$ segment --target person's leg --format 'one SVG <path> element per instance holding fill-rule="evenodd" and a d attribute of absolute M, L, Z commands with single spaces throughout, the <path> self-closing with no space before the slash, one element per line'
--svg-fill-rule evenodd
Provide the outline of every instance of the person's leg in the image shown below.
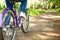
<path fill-rule="evenodd" d="M 22 3 L 21 4 L 19 10 L 20 16 L 25 19 L 25 16 L 24 11 L 26 10 L 27 0 L 17 0 Z"/>
<path fill-rule="evenodd" d="M 10 18 L 10 14 L 9 12 L 5 19 L 5 28 L 2 30 L 6 31 L 6 25 L 9 25 Z M 5 0 L 6 4 L 7 7 L 13 9 L 13 4 L 11 2 L 10 4 L 8 0 Z"/>
<path fill-rule="evenodd" d="M 17 1 L 21 2 L 21 4 L 19 10 L 20 11 L 24 12 L 26 8 L 27 2 L 27 0 L 19 0 Z"/>
<path fill-rule="evenodd" d="M 12 8 L 13 10 L 13 4 L 11 2 L 10 4 L 8 0 L 5 0 L 6 4 L 6 5 L 8 8 Z"/>
<path fill-rule="evenodd" d="M 9 12 L 5 19 L 5 24 L 8 25 L 10 20 L 10 16 L 9 18 L 10 14 L 10 12 Z M 6 6 L 9 8 L 13 9 L 13 4 L 11 2 L 10 4 L 8 0 L 4 0 L 6 1 Z M 7 19 L 8 19 L 8 20 L 7 21 Z"/>

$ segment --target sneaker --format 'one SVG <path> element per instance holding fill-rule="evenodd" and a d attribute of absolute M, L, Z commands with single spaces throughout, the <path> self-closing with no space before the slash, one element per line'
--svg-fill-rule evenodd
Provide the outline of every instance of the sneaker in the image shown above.
<path fill-rule="evenodd" d="M 6 28 L 4 28 L 3 31 L 6 31 Z"/>
<path fill-rule="evenodd" d="M 20 12 L 20 15 L 22 19 L 25 19 L 25 15 L 24 12 Z"/>
<path fill-rule="evenodd" d="M 3 27 L 3 31 L 7 31 L 6 27 L 9 28 L 10 26 L 9 25 L 7 26 L 4 28 Z"/>

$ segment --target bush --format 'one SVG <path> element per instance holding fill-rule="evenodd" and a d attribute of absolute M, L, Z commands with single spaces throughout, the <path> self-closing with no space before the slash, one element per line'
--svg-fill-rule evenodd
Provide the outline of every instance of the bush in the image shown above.
<path fill-rule="evenodd" d="M 56 10 L 58 14 L 59 16 L 60 14 L 60 8 L 57 8 Z"/>

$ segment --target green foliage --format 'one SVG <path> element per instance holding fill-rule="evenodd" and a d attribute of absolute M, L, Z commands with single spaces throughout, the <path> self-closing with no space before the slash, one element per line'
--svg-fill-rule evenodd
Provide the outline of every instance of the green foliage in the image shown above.
<path fill-rule="evenodd" d="M 56 10 L 59 16 L 60 14 L 60 8 L 56 9 Z"/>
<path fill-rule="evenodd" d="M 0 5 L 0 11 L 2 8 L 0 3 Z"/>
<path fill-rule="evenodd" d="M 33 9 L 35 10 L 31 9 L 28 9 L 29 16 L 30 15 L 35 15 L 39 14 L 43 12 L 45 12 L 45 10 L 43 9 Z"/>
<path fill-rule="evenodd" d="M 4 7 L 5 9 L 5 5 L 1 5 L 0 3 L 0 13 Z"/>
<path fill-rule="evenodd" d="M 15 3 L 16 10 L 17 9 L 20 7 L 19 3 Z"/>
<path fill-rule="evenodd" d="M 50 0 L 48 1 L 49 3 L 52 2 L 53 3 L 52 7 L 55 8 L 53 7 L 58 8 L 60 7 L 60 0 Z"/>

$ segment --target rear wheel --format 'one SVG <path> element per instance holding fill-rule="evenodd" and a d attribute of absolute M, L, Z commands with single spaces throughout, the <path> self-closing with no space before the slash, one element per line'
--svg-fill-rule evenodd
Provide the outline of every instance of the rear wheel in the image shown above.
<path fill-rule="evenodd" d="M 27 32 L 28 32 L 29 20 L 29 16 L 27 11 L 25 12 L 26 18 L 25 20 L 22 20 L 21 26 L 22 32 L 26 33 Z"/>
<path fill-rule="evenodd" d="M 2 30 L 3 38 L 5 40 L 13 40 L 13 37 L 15 32 L 15 28 L 13 27 L 14 25 L 13 21 L 14 23 L 14 16 L 13 18 L 14 14 L 13 16 L 13 11 L 9 10 L 8 9 L 5 13 L 3 20 L 2 26 Z"/>

